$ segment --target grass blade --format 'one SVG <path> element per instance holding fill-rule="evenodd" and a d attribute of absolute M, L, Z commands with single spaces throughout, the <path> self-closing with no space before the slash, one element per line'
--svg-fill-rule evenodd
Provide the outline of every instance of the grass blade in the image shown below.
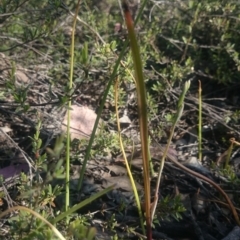
<path fill-rule="evenodd" d="M 148 131 L 147 105 L 146 100 L 146 92 L 144 80 L 143 70 L 141 58 L 138 44 L 135 32 L 134 27 L 133 21 L 126 1 L 123 1 L 123 7 L 128 34 L 130 40 L 130 44 L 134 66 L 136 83 L 137 94 L 138 104 L 139 119 L 140 129 L 141 142 L 142 146 L 142 156 L 143 162 L 144 180 L 145 202 L 146 217 L 147 233 L 147 239 L 152 239 L 151 218 L 151 210 L 150 191 L 150 187 L 149 158 Z"/>

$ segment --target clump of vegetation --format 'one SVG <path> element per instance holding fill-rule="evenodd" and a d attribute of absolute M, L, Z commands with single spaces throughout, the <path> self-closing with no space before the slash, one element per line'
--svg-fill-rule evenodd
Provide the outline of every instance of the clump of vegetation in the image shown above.
<path fill-rule="evenodd" d="M 96 234 L 94 216 L 82 214 L 78 211 L 95 199 L 107 193 L 112 187 L 84 197 L 77 190 L 82 184 L 85 168 L 89 159 L 114 159 L 121 151 L 116 124 L 115 81 L 119 81 L 117 108 L 121 116 L 128 116 L 129 121 L 122 122 L 123 129 L 123 145 L 128 147 L 140 143 L 137 125 L 138 105 L 136 94 L 135 77 L 139 70 L 143 70 L 146 93 L 147 112 L 149 120 L 149 129 L 157 139 L 167 141 L 174 120 L 184 116 L 186 121 L 197 121 L 192 124 L 198 124 L 197 118 L 186 117 L 181 105 L 177 107 L 180 89 L 186 81 L 191 81 L 193 93 L 198 86 L 198 79 L 202 82 L 204 93 L 210 94 L 214 86 L 227 86 L 233 94 L 231 87 L 239 86 L 239 71 L 240 67 L 238 43 L 240 39 L 238 32 L 240 5 L 234 1 L 204 1 L 190 0 L 182 2 L 176 1 L 170 2 L 142 1 L 145 6 L 142 10 L 135 0 L 130 5 L 131 13 L 137 22 L 135 28 L 139 45 L 142 65 L 136 72 L 135 59 L 128 47 L 129 31 L 124 24 L 124 12 L 116 1 L 81 1 L 76 27 L 73 28 L 74 15 L 76 8 L 74 1 L 38 1 L 34 0 L 16 1 L 4 0 L 0 7 L 0 23 L 1 27 L 0 42 L 0 96 L 2 104 L 0 113 L 3 120 L 0 127 L 7 125 L 13 129 L 12 138 L 21 153 L 29 161 L 30 177 L 22 172 L 14 189 L 2 190 L 2 197 L 8 199 L 9 207 L 13 206 L 12 198 L 17 204 L 27 208 L 12 208 L 20 212 L 9 218 L 5 233 L 1 233 L 7 239 L 53 239 L 57 235 L 61 240 L 61 236 L 53 225 L 68 239 L 93 239 Z M 69 101 L 97 109 L 105 123 L 99 134 L 87 140 L 69 141 L 70 146 L 67 150 L 65 136 L 56 137 L 61 131 L 58 121 L 70 107 Z M 181 219 L 184 208 L 179 197 L 166 195 L 159 203 L 154 220 L 155 227 L 159 220 Z M 83 167 L 78 184 L 71 179 L 63 181 L 66 174 L 65 157 L 67 153 L 71 164 L 77 161 Z M 120 239 L 119 231 L 124 229 L 114 212 L 111 218 L 103 224 L 113 239 Z M 234 106 L 233 111 L 226 113 L 228 120 L 224 121 L 236 136 L 235 125 L 239 123 L 239 112 Z M 232 168 L 228 166 L 220 173 L 230 178 L 234 190 L 239 182 Z M 127 233 L 135 235 L 139 225 L 127 228 Z M 65 196 L 70 193 L 70 204 L 64 208 Z M 234 104 L 240 103 L 237 96 L 227 100 Z M 74 51 L 69 51 L 73 37 L 74 30 Z M 72 82 L 70 81 L 69 66 L 73 67 Z M 203 124 L 209 122 L 209 118 L 203 118 Z M 10 164 L 10 160 L 6 160 L 2 167 Z M 104 216 L 104 207 L 98 210 Z M 134 177 L 138 174 L 131 168 Z M 8 158 L 12 153 L 4 152 Z M 238 196 L 233 196 L 237 203 Z M 72 63 L 70 56 L 75 57 Z M 173 140 L 178 140 L 174 134 Z M 43 222 L 42 217 L 48 222 Z"/>

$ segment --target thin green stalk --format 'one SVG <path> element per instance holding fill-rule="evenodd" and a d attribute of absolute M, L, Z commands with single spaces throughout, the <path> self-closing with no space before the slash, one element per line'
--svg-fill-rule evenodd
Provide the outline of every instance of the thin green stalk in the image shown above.
<path fill-rule="evenodd" d="M 226 168 L 228 165 L 230 160 L 234 145 L 234 140 L 233 142 L 231 138 L 230 141 L 231 142 L 230 146 L 227 151 L 227 155 L 224 168 Z"/>
<path fill-rule="evenodd" d="M 117 78 L 115 85 L 115 106 L 116 116 L 118 131 L 120 145 L 121 151 L 122 152 L 125 163 L 130 180 L 134 194 L 136 203 L 138 210 L 140 221 L 141 227 L 144 235 L 146 234 L 145 231 L 143 219 L 143 216 L 140 201 L 138 193 L 134 179 L 127 159 L 123 144 L 121 134 L 121 129 L 119 120 L 118 107 L 118 80 Z"/>
<path fill-rule="evenodd" d="M 114 189 L 114 185 L 112 185 L 103 190 L 84 200 L 70 208 L 65 212 L 60 214 L 53 219 L 52 223 L 55 224 L 57 223 L 66 217 L 80 209 L 89 204 L 98 198 L 104 195 L 110 191 Z"/>
<path fill-rule="evenodd" d="M 144 183 L 145 199 L 145 203 L 147 234 L 147 239 L 150 240 L 152 239 L 151 218 L 151 210 L 150 187 L 149 158 L 148 130 L 147 106 L 146 99 L 147 99 L 144 79 L 142 63 L 138 44 L 135 32 L 134 27 L 133 21 L 126 1 L 123 1 L 123 8 L 128 32 L 128 36 L 130 40 L 130 44 L 134 66 L 136 83 L 137 94 L 138 106 L 139 117 L 140 131 L 141 142 L 142 148 L 143 170 L 144 174 Z"/>
<path fill-rule="evenodd" d="M 150 148 L 149 147 L 148 157 L 150 161 L 149 165 L 150 167 L 150 172 L 151 176 L 155 176 L 154 168 L 151 156 Z M 151 142 L 150 144 L 151 139 L 149 135 L 148 143 L 149 141 L 149 146 L 151 146 Z"/>
<path fill-rule="evenodd" d="M 89 158 L 92 145 L 93 144 L 96 132 L 103 108 L 108 95 L 109 90 L 112 85 L 112 83 L 115 78 L 116 77 L 118 68 L 119 68 L 120 62 L 124 55 L 127 47 L 127 42 L 126 42 L 116 62 L 112 73 L 110 77 L 110 79 L 104 92 L 104 94 L 98 111 L 97 116 L 92 132 L 88 145 L 84 159 L 82 166 L 82 167 L 79 180 L 78 183 L 77 189 L 80 190 L 82 186 L 84 174 L 86 167 L 87 161 Z"/>
<path fill-rule="evenodd" d="M 180 118 L 181 118 L 184 107 L 184 99 L 187 92 L 190 86 L 190 81 L 186 81 L 188 82 L 185 82 L 183 90 L 180 96 L 178 101 L 177 112 L 174 119 L 173 125 L 171 129 L 169 138 L 168 139 L 167 145 L 163 154 L 163 156 L 161 160 L 160 168 L 159 170 L 158 177 L 156 185 L 154 201 L 152 209 L 151 218 L 153 219 L 156 210 L 158 199 L 158 192 L 159 190 L 162 173 L 164 167 L 165 161 L 170 144 L 174 133 L 175 128 Z"/>
<path fill-rule="evenodd" d="M 201 162 L 202 160 L 202 93 L 201 82 L 199 79 L 199 114 L 198 119 L 199 117 L 198 124 L 198 157 Z"/>
<path fill-rule="evenodd" d="M 70 178 L 70 141 L 71 143 L 70 134 L 70 125 L 71 105 L 71 98 L 68 103 L 67 118 L 67 135 L 66 154 L 66 169 L 65 188 L 65 211 L 67 211 L 69 207 L 70 197 L 70 190 L 69 186 Z M 73 74 L 74 58 L 75 34 L 76 21 L 80 5 L 81 0 L 78 0 L 78 1 L 74 18 L 72 30 L 71 43 L 71 47 L 70 52 L 71 56 L 70 61 L 70 69 L 69 86 L 69 90 L 72 90 Z"/>

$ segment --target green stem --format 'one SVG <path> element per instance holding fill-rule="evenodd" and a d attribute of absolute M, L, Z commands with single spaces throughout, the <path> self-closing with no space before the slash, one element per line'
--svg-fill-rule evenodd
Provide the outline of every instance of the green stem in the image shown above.
<path fill-rule="evenodd" d="M 136 204 L 137 206 L 140 219 L 140 222 L 143 233 L 145 236 L 145 229 L 144 227 L 143 216 L 140 201 L 139 196 L 134 179 L 128 162 L 125 152 L 123 144 L 121 135 L 121 131 L 119 119 L 118 108 L 118 80 L 116 80 L 115 87 L 115 106 L 116 116 L 118 131 L 120 146 L 123 156 L 125 163 L 132 187 L 134 193 Z"/>
<path fill-rule="evenodd" d="M 68 103 L 67 118 L 67 134 L 66 153 L 66 168 L 65 187 L 65 211 L 67 211 L 69 207 L 70 197 L 70 190 L 69 186 L 70 178 L 70 141 L 71 143 L 70 134 L 70 125 L 71 105 L 71 101 L 70 99 Z M 70 62 L 70 68 L 69 87 L 70 92 L 72 88 L 73 76 L 74 56 L 75 36 L 74 38 L 75 34 L 76 21 L 80 5 L 80 0 L 78 0 L 78 1 L 74 18 L 72 30 L 71 43 L 71 47 L 70 51 L 71 55 Z M 68 222 L 68 217 L 66 221 Z"/>
<path fill-rule="evenodd" d="M 125 17 L 125 21 L 127 26 L 128 32 L 128 36 L 130 40 L 130 45 L 132 53 L 132 57 L 134 65 L 137 94 L 138 106 L 139 119 L 140 129 L 140 133 L 142 149 L 143 168 L 144 176 L 144 183 L 145 199 L 145 203 L 147 234 L 147 239 L 150 240 L 152 239 L 151 218 L 151 210 L 150 187 L 149 158 L 148 130 L 148 126 L 147 107 L 146 99 L 147 99 L 144 79 L 142 63 L 138 44 L 136 36 L 134 29 L 134 26 L 129 9 L 126 1 L 123 1 L 123 8 Z"/>
<path fill-rule="evenodd" d="M 155 214 L 155 213 L 158 200 L 158 192 L 159 190 L 162 173 L 164 166 L 166 157 L 171 143 L 175 128 L 180 118 L 181 118 L 184 107 L 184 99 L 187 92 L 190 86 L 190 81 L 187 81 L 184 85 L 183 91 L 182 92 L 180 96 L 178 101 L 178 105 L 177 112 L 175 116 L 172 128 L 171 127 L 170 135 L 168 139 L 167 145 L 164 151 L 161 161 L 160 167 L 157 180 L 155 191 L 155 196 L 153 205 L 152 210 L 151 216 L 152 220 Z"/>
<path fill-rule="evenodd" d="M 202 161 L 202 92 L 201 83 L 199 80 L 199 114 L 198 118 L 199 116 L 198 125 L 198 155 L 199 161 Z"/>

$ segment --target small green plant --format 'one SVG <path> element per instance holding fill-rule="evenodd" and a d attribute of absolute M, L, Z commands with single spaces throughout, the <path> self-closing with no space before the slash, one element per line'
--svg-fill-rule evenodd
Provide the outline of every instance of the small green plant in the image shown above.
<path fill-rule="evenodd" d="M 53 239 L 54 237 L 52 231 L 46 227 L 40 219 L 35 219 L 27 212 L 21 212 L 19 215 L 10 219 L 11 226 L 11 230 L 14 234 L 15 231 L 15 236 L 13 237 L 19 237 L 17 234 L 21 235 L 21 239 L 28 239 L 28 240 L 36 238 L 39 239 Z M 48 218 L 48 214 L 41 212 L 42 216 L 47 219 Z M 31 219 L 32 221 L 31 222 L 27 224 L 27 219 Z"/>
<path fill-rule="evenodd" d="M 95 237 L 96 233 L 96 229 L 92 227 L 93 228 L 89 228 L 83 225 L 83 223 L 81 219 L 77 219 L 72 222 L 71 222 L 69 227 L 68 232 L 69 237 L 73 237 L 75 239 L 80 239 L 93 240 Z"/>
<path fill-rule="evenodd" d="M 107 227 L 112 231 L 116 230 L 115 229 L 115 228 L 118 224 L 115 218 L 115 214 L 112 214 L 109 219 L 107 223 Z"/>
<path fill-rule="evenodd" d="M 90 218 L 78 214 L 77 210 L 107 192 L 110 188 L 82 201 L 75 206 L 71 205 L 69 165 L 73 159 L 79 161 L 79 151 L 83 152 L 87 148 L 80 175 L 78 187 L 80 193 L 88 158 L 115 156 L 120 150 L 119 135 L 108 128 L 107 124 L 115 125 L 117 114 L 113 112 L 113 106 L 117 105 L 119 111 L 127 109 L 132 121 L 136 114 L 135 107 L 136 101 L 134 93 L 135 77 L 137 85 L 139 112 L 143 111 L 149 121 L 141 126 L 141 130 L 145 136 L 143 140 L 145 182 L 148 186 L 148 147 L 151 143 L 147 135 L 147 128 L 153 128 L 154 137 L 170 137 L 164 131 L 169 129 L 177 116 L 169 109 L 164 109 L 164 115 L 161 111 L 163 104 L 171 102 L 182 82 L 194 77 L 200 80 L 203 86 L 205 82 L 235 86 L 239 81 L 240 72 L 238 23 L 239 5 L 236 1 L 206 1 L 202 2 L 189 0 L 174 4 L 158 4 L 153 1 L 143 1 L 134 26 L 137 33 L 135 37 L 129 14 L 125 11 L 127 18 L 127 27 L 121 26 L 120 32 L 114 32 L 116 23 L 121 25 L 123 21 L 117 2 L 107 1 L 107 7 L 103 6 L 105 1 L 81 1 L 79 12 L 72 1 L 66 0 L 63 4 L 61 0 L 50 1 L 44 0 L 10 1 L 4 0 L 0 7 L 0 53 L 6 55 L 10 60 L 6 67 L 0 58 L 0 85 L 1 111 L 8 116 L 2 122 L 8 123 L 10 119 L 20 118 L 24 124 L 29 119 L 37 127 L 34 134 L 30 131 L 31 148 L 24 146 L 23 150 L 29 154 L 29 165 L 34 165 L 30 170 L 31 179 L 22 172 L 17 187 L 19 195 L 15 200 L 20 204 L 23 200 L 25 205 L 40 214 L 39 218 L 33 217 L 29 210 L 23 209 L 10 220 L 10 231 L 15 239 L 55 239 L 54 231 L 43 224 L 45 220 L 51 222 L 69 238 L 84 239 L 93 239 L 97 229 L 89 229 Z M 90 141 L 81 139 L 79 148 L 69 138 L 65 141 L 65 136 L 58 137 L 53 148 L 46 144 L 40 133 L 44 130 L 45 111 L 50 115 L 54 107 L 68 109 L 70 115 L 71 101 L 83 105 L 88 104 L 97 109 L 98 116 Z M 150 214 L 150 190 L 146 187 L 145 205 L 148 229 L 148 238 L 150 238 L 150 220 L 165 219 L 172 217 L 179 219 L 183 209 L 178 199 L 167 197 L 159 201 L 154 218 Z M 230 179 L 229 188 L 237 189 L 239 182 L 233 169 L 226 160 L 226 167 L 219 173 Z M 237 125 L 239 118 L 239 110 L 225 112 L 225 123 Z M 109 104 L 105 112 L 106 126 L 100 130 L 100 134 L 94 136 L 107 99 Z M 19 84 L 17 75 L 19 68 L 31 76 L 29 84 Z M 118 103 L 114 104 L 114 84 L 117 78 L 119 82 L 118 93 Z M 139 91 L 139 80 L 142 72 L 144 76 L 145 92 Z M 117 223 L 113 215 L 108 227 L 114 231 Z M 132 140 L 122 137 L 121 144 L 125 146 L 132 145 Z M 199 158 L 202 159 L 201 152 L 201 129 L 199 128 Z M 96 90 L 105 89 L 99 93 L 90 87 L 100 82 Z M 117 211 L 121 212 L 126 206 L 122 203 Z M 128 50 L 129 42 L 128 34 L 130 37 L 130 43 L 133 54 Z M 181 104 L 178 108 L 178 117 L 181 116 Z M 61 201 L 60 207 L 56 202 L 59 197 Z M 201 116 L 199 115 L 199 127 L 201 127 Z M 65 219 L 69 219 L 69 224 L 63 223 Z M 70 55 L 69 50 L 70 41 L 72 41 Z M 126 102 L 130 102 L 131 107 L 126 106 Z M 199 114 L 203 111 L 199 104 Z M 139 52 L 135 51 L 138 42 Z M 229 149 L 228 159 L 231 154 L 231 147 Z M 72 25 L 72 16 L 76 24 Z M 7 76 L 1 74 L 7 70 Z M 65 177 L 65 183 L 59 180 Z M 116 233 L 113 239 L 119 239 Z M 88 101 L 82 100 L 87 95 Z M 144 13 L 141 12 L 145 5 Z M 46 138 L 51 138 L 49 133 Z M 135 229 L 127 229 L 131 232 Z M 28 223 L 30 217 L 32 222 Z M 71 70 L 69 75 L 69 65 Z"/>
<path fill-rule="evenodd" d="M 166 220 L 170 220 L 170 218 L 173 218 L 177 220 L 181 220 L 182 218 L 182 212 L 183 214 L 186 210 L 182 203 L 180 196 L 172 197 L 167 196 L 165 197 L 159 201 L 157 209 L 156 215 L 158 219 Z"/>

